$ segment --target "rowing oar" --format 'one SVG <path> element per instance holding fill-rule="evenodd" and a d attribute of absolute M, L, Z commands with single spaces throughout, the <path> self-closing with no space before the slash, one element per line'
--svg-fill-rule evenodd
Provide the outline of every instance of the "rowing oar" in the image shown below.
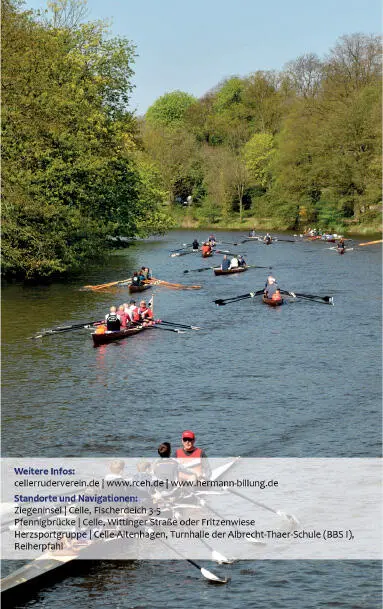
<path fill-rule="evenodd" d="M 280 290 L 282 294 L 286 294 L 291 296 L 295 298 L 297 297 L 308 300 L 316 302 L 331 305 L 335 306 L 334 305 L 334 301 L 332 296 L 326 296 L 322 297 L 318 295 L 312 295 L 293 292 L 292 291 Z"/>
<path fill-rule="evenodd" d="M 236 256 L 236 254 L 228 251 L 226 250 L 215 249 L 214 251 L 213 249 L 213 253 L 219 254 L 232 256 Z"/>
<path fill-rule="evenodd" d="M 186 333 L 182 330 L 180 330 L 176 328 L 170 328 L 162 327 L 162 326 L 158 324 L 159 325 L 148 325 L 147 328 L 150 329 L 159 329 L 165 331 L 170 331 L 180 334 Z"/>
<path fill-rule="evenodd" d="M 34 336 L 27 338 L 31 339 L 35 339 L 43 337 L 43 336 L 63 332 L 79 329 L 86 328 L 89 326 L 95 325 L 103 323 L 103 320 L 95 320 L 97 321 L 92 321 L 74 324 L 67 326 L 58 327 L 42 331 L 42 332 Z"/>
<path fill-rule="evenodd" d="M 295 516 L 291 514 L 287 514 L 286 512 L 280 510 L 276 510 L 260 502 L 258 502 L 237 491 L 231 488 L 227 488 L 228 492 L 238 496 L 257 506 L 262 508 L 275 514 L 283 518 L 288 521 L 291 526 L 293 530 L 299 526 L 299 522 Z"/>
<path fill-rule="evenodd" d="M 200 542 L 211 551 L 211 560 L 218 563 L 219 564 L 233 564 L 234 560 L 227 557 L 216 550 L 204 540 L 200 538 Z"/>
<path fill-rule="evenodd" d="M 196 269 L 184 270 L 183 273 L 196 272 L 201 272 L 213 269 L 216 267 L 208 266 L 210 267 L 205 267 Z"/>
<path fill-rule="evenodd" d="M 223 306 L 232 302 L 234 302 L 250 298 L 253 298 L 258 295 L 263 294 L 264 290 L 263 289 L 255 292 L 252 292 L 241 295 L 234 297 L 223 299 L 218 299 L 214 300 L 214 303 L 219 306 Z"/>
<path fill-rule="evenodd" d="M 199 285 L 188 285 L 177 283 L 173 283 L 162 280 L 157 279 L 153 277 L 152 276 L 152 281 L 154 281 L 156 286 L 158 283 L 158 285 L 170 288 L 189 290 L 192 289 L 199 289 L 202 287 Z"/>
<path fill-rule="evenodd" d="M 161 543 L 162 543 L 169 548 L 182 559 L 187 561 L 193 566 L 199 570 L 203 577 L 213 583 L 222 584 L 226 584 L 228 581 L 228 579 L 219 577 L 206 569 L 202 567 L 192 560 L 187 558 L 177 550 L 162 539 L 161 538 Z M 148 532 L 154 532 L 153 529 L 148 529 Z"/>
<path fill-rule="evenodd" d="M 98 285 L 87 285 L 82 289 L 89 289 L 96 290 L 105 288 L 113 286 L 120 284 L 126 283 L 131 281 L 131 277 L 126 279 L 117 281 Z"/>
<path fill-rule="evenodd" d="M 198 330 L 202 329 L 199 327 L 190 325 L 174 323 L 175 322 L 171 322 L 164 320 L 158 320 L 157 323 L 173 326 L 186 329 Z"/>

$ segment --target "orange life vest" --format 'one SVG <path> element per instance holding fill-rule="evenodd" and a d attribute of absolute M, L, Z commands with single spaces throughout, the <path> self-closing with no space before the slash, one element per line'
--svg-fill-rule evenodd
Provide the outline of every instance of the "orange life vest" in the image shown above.
<path fill-rule="evenodd" d="M 195 447 L 193 451 L 191 452 L 186 453 L 183 449 L 184 448 L 178 448 L 176 451 L 176 458 L 180 458 L 184 459 L 185 458 L 201 458 L 202 456 L 202 449 Z"/>

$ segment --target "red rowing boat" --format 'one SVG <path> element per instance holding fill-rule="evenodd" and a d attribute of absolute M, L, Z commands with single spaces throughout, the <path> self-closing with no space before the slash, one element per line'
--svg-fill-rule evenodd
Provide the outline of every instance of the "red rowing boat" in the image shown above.
<path fill-rule="evenodd" d="M 150 326 L 143 325 L 131 328 L 125 328 L 121 330 L 117 331 L 108 331 L 101 333 L 94 332 L 91 334 L 93 341 L 94 346 L 96 347 L 133 336 L 145 330 Z"/>
<path fill-rule="evenodd" d="M 283 303 L 283 298 L 281 297 L 278 299 L 267 298 L 264 294 L 262 299 L 264 303 L 270 306 L 274 306 L 273 307 L 282 305 Z"/>

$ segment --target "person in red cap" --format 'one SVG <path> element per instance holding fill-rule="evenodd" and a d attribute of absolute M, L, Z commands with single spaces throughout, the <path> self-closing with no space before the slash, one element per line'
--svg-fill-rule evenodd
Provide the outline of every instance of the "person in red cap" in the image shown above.
<path fill-rule="evenodd" d="M 188 468 L 187 459 L 199 460 L 190 468 L 198 477 L 209 478 L 211 473 L 207 458 L 206 452 L 202 449 L 195 446 L 195 433 L 189 430 L 185 430 L 182 434 L 182 447 L 178 448 L 175 453 L 175 457 L 182 460 L 183 465 Z"/>

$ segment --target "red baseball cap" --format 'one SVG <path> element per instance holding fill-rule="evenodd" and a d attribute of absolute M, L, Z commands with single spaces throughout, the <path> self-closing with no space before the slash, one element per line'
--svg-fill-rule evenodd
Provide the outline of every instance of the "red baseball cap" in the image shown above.
<path fill-rule="evenodd" d="M 182 439 L 190 439 L 194 440 L 195 439 L 195 435 L 192 431 L 188 430 L 185 430 L 182 434 Z"/>

